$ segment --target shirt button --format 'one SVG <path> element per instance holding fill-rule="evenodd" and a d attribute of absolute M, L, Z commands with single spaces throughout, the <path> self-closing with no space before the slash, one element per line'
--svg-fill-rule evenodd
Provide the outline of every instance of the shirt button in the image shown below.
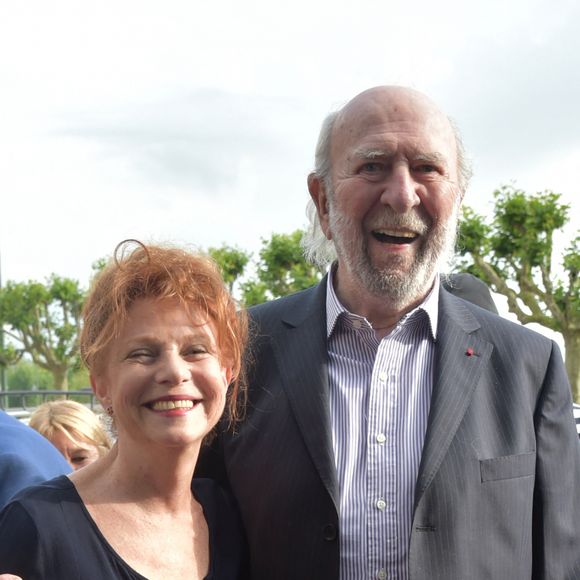
<path fill-rule="evenodd" d="M 383 498 L 379 498 L 376 502 L 376 504 L 375 504 L 377 508 L 378 509 L 382 511 L 386 508 L 387 505 L 384 499 Z"/>
<path fill-rule="evenodd" d="M 356 329 L 360 329 L 362 326 L 362 322 L 359 320 L 357 319 L 353 321 L 353 327 Z"/>
<path fill-rule="evenodd" d="M 379 379 L 381 382 L 385 382 L 388 378 L 388 373 L 384 371 L 381 371 L 379 374 Z"/>
<path fill-rule="evenodd" d="M 379 580 L 386 580 L 387 576 L 387 573 L 385 569 L 381 569 L 377 572 L 376 577 Z"/>
<path fill-rule="evenodd" d="M 335 525 L 331 524 L 328 524 L 324 526 L 323 531 L 323 537 L 325 541 L 334 541 L 337 537 L 337 529 Z"/>
<path fill-rule="evenodd" d="M 376 441 L 380 444 L 381 444 L 385 443 L 386 439 L 386 438 L 385 434 L 381 433 L 378 433 L 376 437 Z"/>

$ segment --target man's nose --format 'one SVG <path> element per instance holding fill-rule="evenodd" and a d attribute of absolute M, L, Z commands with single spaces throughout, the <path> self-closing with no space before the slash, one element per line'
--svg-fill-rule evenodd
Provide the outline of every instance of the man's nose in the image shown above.
<path fill-rule="evenodd" d="M 384 183 L 384 188 L 381 194 L 380 201 L 382 204 L 390 206 L 396 213 L 405 213 L 417 206 L 422 202 L 417 192 L 419 185 L 413 178 L 408 166 L 404 164 L 398 164 L 393 167 L 390 174 Z"/>

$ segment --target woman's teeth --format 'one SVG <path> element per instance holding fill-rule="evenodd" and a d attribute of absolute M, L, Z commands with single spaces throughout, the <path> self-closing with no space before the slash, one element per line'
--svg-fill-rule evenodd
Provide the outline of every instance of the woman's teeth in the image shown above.
<path fill-rule="evenodd" d="M 151 405 L 152 410 L 157 411 L 164 411 L 176 409 L 189 409 L 194 407 L 194 401 L 190 400 L 164 400 L 153 402 Z"/>

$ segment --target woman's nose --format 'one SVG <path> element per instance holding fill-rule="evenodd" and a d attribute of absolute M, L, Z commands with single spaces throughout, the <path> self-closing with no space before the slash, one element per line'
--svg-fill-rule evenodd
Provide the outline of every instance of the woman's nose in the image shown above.
<path fill-rule="evenodd" d="M 157 370 L 156 377 L 157 382 L 164 384 L 175 385 L 185 382 L 190 379 L 189 365 L 186 360 L 183 359 L 178 352 L 168 352 L 159 361 L 159 365 Z"/>

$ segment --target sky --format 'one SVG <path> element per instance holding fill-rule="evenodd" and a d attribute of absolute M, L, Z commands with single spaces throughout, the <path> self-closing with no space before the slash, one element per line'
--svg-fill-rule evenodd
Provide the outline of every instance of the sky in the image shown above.
<path fill-rule="evenodd" d="M 366 88 L 383 84 L 409 85 L 430 95 L 459 125 L 475 173 L 465 201 L 481 213 L 490 214 L 493 190 L 508 182 L 529 191 L 554 190 L 578 213 L 577 173 L 580 166 L 580 3 L 575 0 L 524 0 L 475 2 L 451 0 L 405 2 L 321 0 L 282 2 L 259 0 L 209 2 L 171 0 L 21 1 L 0 3 L 0 255 L 3 281 L 45 280 L 52 272 L 88 283 L 93 261 L 111 254 L 117 243 L 125 238 L 174 243 L 201 249 L 226 243 L 255 253 L 272 232 L 290 232 L 305 225 L 306 176 L 312 168 L 314 147 L 323 117 Z M 573 217 L 571 228 L 579 228 L 579 218 Z"/>

